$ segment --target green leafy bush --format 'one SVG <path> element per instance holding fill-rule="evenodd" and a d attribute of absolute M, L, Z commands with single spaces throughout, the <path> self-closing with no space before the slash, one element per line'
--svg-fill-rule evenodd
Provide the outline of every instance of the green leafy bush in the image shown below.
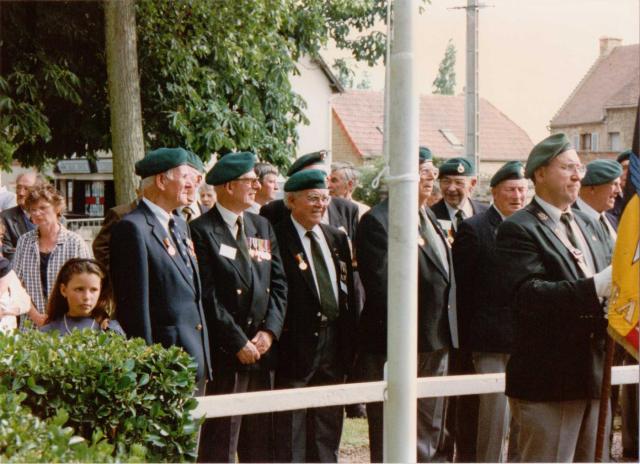
<path fill-rule="evenodd" d="M 32 415 L 29 409 L 21 404 L 27 396 L 23 393 L 16 394 L 3 392 L 0 396 L 0 462 L 139 462 L 144 460 L 144 447 L 133 447 L 131 453 L 125 456 L 120 454 L 114 456 L 114 446 L 108 443 L 100 433 L 96 432 L 90 442 L 76 435 L 71 427 L 65 427 L 69 414 L 64 410 L 60 410 L 56 416 L 47 420 L 42 420 Z"/>
<path fill-rule="evenodd" d="M 92 442 L 96 436 L 103 436 L 113 445 L 119 454 L 129 454 L 137 447 L 146 446 L 146 459 L 153 461 L 194 461 L 196 456 L 196 435 L 199 424 L 191 418 L 191 411 L 197 406 L 193 397 L 196 367 L 192 358 L 179 348 L 164 349 L 159 345 L 147 346 L 142 339 L 128 339 L 109 333 L 99 333 L 85 330 L 75 332 L 62 338 L 34 331 L 7 336 L 0 335 L 0 384 L 9 391 L 26 393 L 23 404 L 39 419 L 55 418 L 63 410 L 69 414 L 67 424 L 80 436 Z"/>

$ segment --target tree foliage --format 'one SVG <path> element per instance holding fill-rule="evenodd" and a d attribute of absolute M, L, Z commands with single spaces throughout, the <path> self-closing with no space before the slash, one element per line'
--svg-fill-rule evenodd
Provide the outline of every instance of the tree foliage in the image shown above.
<path fill-rule="evenodd" d="M 290 88 L 289 75 L 297 73 L 296 61 L 303 53 L 314 57 L 330 39 L 357 60 L 373 65 L 384 56 L 386 35 L 375 28 L 386 20 L 386 0 L 181 0 L 138 0 L 136 4 L 139 64 L 144 134 L 147 149 L 163 145 L 183 145 L 207 160 L 212 153 L 234 150 L 253 150 L 263 158 L 281 166 L 286 165 L 294 153 L 297 138 L 296 125 L 308 122 L 304 114 L 305 102 Z M 90 156 L 97 150 L 110 148 L 110 126 L 106 82 L 103 11 L 101 2 L 53 2 L 5 1 L 0 4 L 2 41 L 0 79 L 0 161 L 5 167 L 13 156 L 28 165 L 41 165 L 47 160 L 77 154 Z"/>
<path fill-rule="evenodd" d="M 455 65 L 456 61 L 456 49 L 450 38 L 445 53 L 445 54 L 439 66 L 438 74 L 433 83 L 433 93 L 443 95 L 454 95 L 455 91 L 456 81 Z"/>

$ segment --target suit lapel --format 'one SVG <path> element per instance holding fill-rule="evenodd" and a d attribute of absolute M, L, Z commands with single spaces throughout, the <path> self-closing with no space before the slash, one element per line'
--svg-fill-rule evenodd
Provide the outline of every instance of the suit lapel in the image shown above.
<path fill-rule="evenodd" d="M 142 201 L 140 205 L 145 215 L 148 224 L 151 228 L 152 234 L 159 243 L 163 250 L 178 269 L 181 274 L 190 286 L 196 291 L 195 283 L 186 268 L 186 265 L 180 256 L 178 250 L 176 250 L 168 233 L 164 228 L 150 209 Z M 173 250 L 173 255 L 168 251 Z"/>
<path fill-rule="evenodd" d="M 581 273 L 578 271 L 578 267 L 566 246 L 561 241 L 556 234 L 554 224 L 551 218 L 547 215 L 539 204 L 533 199 L 526 208 L 528 212 L 534 216 L 541 225 L 539 229 L 560 256 L 572 273 L 574 279 L 578 279 L 582 277 Z"/>
<path fill-rule="evenodd" d="M 494 206 L 490 206 L 487 212 L 487 219 L 491 227 L 492 235 L 494 239 L 497 234 L 498 226 L 502 223 L 502 219 L 500 215 Z"/>
<path fill-rule="evenodd" d="M 444 267 L 434 248 L 436 244 L 422 243 L 418 246 L 432 262 L 441 274 L 442 274 L 448 282 L 449 276 Z M 443 240 L 443 246 L 448 250 L 447 242 L 436 218 L 434 217 L 432 212 L 426 209 L 427 220 L 430 221 L 433 228 L 440 239 Z M 447 260 L 450 261 L 449 252 L 447 251 Z M 451 264 L 449 261 L 449 267 Z"/>
<path fill-rule="evenodd" d="M 306 255 L 302 243 L 295 227 L 289 215 L 286 219 L 287 223 L 286 231 L 288 236 L 286 247 L 299 268 L 300 273 L 312 292 L 319 304 L 320 300 L 314 278 L 312 273 L 310 261 Z"/>
<path fill-rule="evenodd" d="M 240 262 L 240 252 L 236 241 L 222 217 L 217 207 L 213 206 L 210 212 L 213 225 L 213 239 L 217 242 L 219 250 L 223 244 L 229 247 L 237 250 L 235 259 L 228 259 L 238 275 L 248 287 L 251 285 L 251 275 L 247 275 Z M 245 235 L 248 235 L 246 227 L 248 226 L 245 221 Z"/>
<path fill-rule="evenodd" d="M 600 241 L 596 232 L 593 228 L 591 224 L 583 220 L 581 216 L 577 214 L 574 214 L 575 221 L 582 233 L 591 253 L 595 267 L 594 274 L 605 267 L 606 267 L 605 261 L 606 257 L 601 253 L 602 247 L 601 245 L 597 245 Z M 603 231 L 608 235 L 608 230 Z"/>

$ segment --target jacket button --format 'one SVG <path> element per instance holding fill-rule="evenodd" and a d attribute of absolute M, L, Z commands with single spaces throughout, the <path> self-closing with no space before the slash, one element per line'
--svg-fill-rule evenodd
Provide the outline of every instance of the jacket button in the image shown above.
<path fill-rule="evenodd" d="M 317 315 L 317 317 L 321 317 L 321 312 L 318 312 Z"/>
<path fill-rule="evenodd" d="M 201 331 L 203 328 L 202 324 L 197 324 L 196 327 L 195 327 L 197 331 Z"/>
<path fill-rule="evenodd" d="M 267 288 L 266 291 L 268 293 L 270 293 L 270 288 Z"/>
<path fill-rule="evenodd" d="M 236 289 L 236 293 L 239 295 L 243 294 L 242 293 L 242 290 L 240 289 Z"/>
<path fill-rule="evenodd" d="M 250 317 L 249 319 L 248 317 L 246 322 L 249 327 L 253 322 L 253 319 Z"/>
<path fill-rule="evenodd" d="M 316 337 L 318 337 L 318 332 L 315 332 L 314 335 Z"/>

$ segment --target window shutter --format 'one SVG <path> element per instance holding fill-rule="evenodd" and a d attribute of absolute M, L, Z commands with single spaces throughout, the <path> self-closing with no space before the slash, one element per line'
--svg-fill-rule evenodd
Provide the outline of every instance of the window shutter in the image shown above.
<path fill-rule="evenodd" d="M 577 151 L 580 150 L 580 136 L 578 135 L 574 135 L 573 138 L 573 143 L 574 147 Z"/>
<path fill-rule="evenodd" d="M 592 133 L 591 136 L 591 151 L 595 152 L 599 151 L 598 143 L 599 135 L 598 133 Z"/>

